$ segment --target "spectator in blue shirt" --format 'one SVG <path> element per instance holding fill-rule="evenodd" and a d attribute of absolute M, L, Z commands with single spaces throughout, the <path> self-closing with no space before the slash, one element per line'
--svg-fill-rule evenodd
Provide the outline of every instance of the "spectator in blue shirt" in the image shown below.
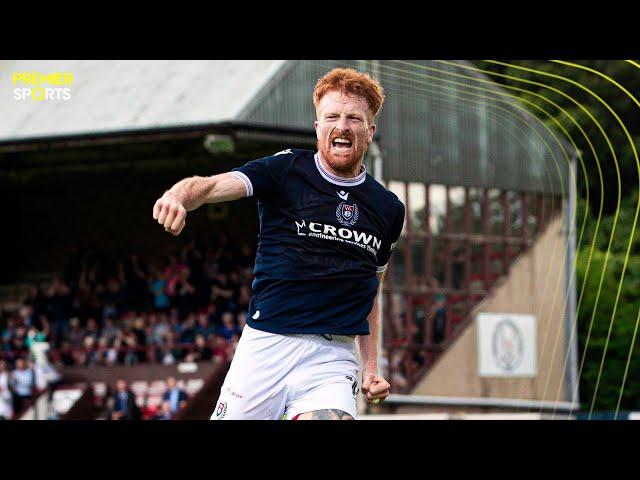
<path fill-rule="evenodd" d="M 166 402 L 169 404 L 169 410 L 173 416 L 179 411 L 186 405 L 187 401 L 187 395 L 185 391 L 177 387 L 176 379 L 173 377 L 168 377 L 166 381 L 167 385 L 167 390 L 163 397 L 163 403 Z"/>
<path fill-rule="evenodd" d="M 222 316 L 222 326 L 219 331 L 219 332 L 227 341 L 231 340 L 233 336 L 240 333 L 237 327 L 234 322 L 234 315 L 230 312 L 225 312 Z"/>
<path fill-rule="evenodd" d="M 166 273 L 162 271 L 158 271 L 155 277 L 151 283 L 151 291 L 154 297 L 154 305 L 155 309 L 160 311 L 164 311 L 169 308 L 170 304 L 170 300 L 167 294 L 167 277 Z"/>

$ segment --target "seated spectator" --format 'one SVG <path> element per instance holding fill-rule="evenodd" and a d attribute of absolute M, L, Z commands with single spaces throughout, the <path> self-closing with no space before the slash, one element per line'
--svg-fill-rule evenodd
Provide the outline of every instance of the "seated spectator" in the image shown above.
<path fill-rule="evenodd" d="M 116 364 L 118 359 L 118 352 L 114 345 L 115 341 L 109 346 L 104 338 L 102 345 L 108 345 L 104 354 L 104 364 L 107 366 L 112 366 Z"/>
<path fill-rule="evenodd" d="M 6 320 L 6 324 L 4 329 L 2 331 L 2 343 L 9 344 L 12 340 L 15 334 L 16 319 L 10 315 Z"/>
<path fill-rule="evenodd" d="M 18 358 L 16 361 L 16 367 L 12 373 L 12 389 L 14 393 L 14 410 L 19 413 L 25 406 L 28 401 L 32 399 L 35 392 L 35 375 L 33 370 L 27 363 L 24 358 Z"/>
<path fill-rule="evenodd" d="M 17 332 L 11 344 L 11 350 L 14 358 L 19 357 L 24 357 L 28 356 L 29 352 L 29 348 L 25 343 L 26 338 L 25 331 L 23 327 L 18 327 Z"/>
<path fill-rule="evenodd" d="M 139 356 L 137 338 L 136 334 L 131 330 L 126 329 L 122 337 L 123 346 L 127 347 L 124 357 L 124 365 L 134 365 L 138 363 L 140 359 Z"/>
<path fill-rule="evenodd" d="M 218 363 L 222 363 L 227 361 L 227 348 L 226 350 L 227 343 L 224 337 L 220 334 L 215 334 L 213 337 L 213 347 L 212 351 L 214 359 L 214 362 Z"/>
<path fill-rule="evenodd" d="M 0 420 L 10 420 L 13 416 L 13 396 L 10 388 L 11 382 L 10 375 L 6 361 L 0 358 Z"/>
<path fill-rule="evenodd" d="M 110 316 L 117 316 L 120 310 L 119 306 L 120 306 L 122 294 L 120 282 L 115 276 L 110 276 L 107 282 L 106 288 L 101 295 L 101 300 L 104 305 L 103 312 L 103 321 Z"/>
<path fill-rule="evenodd" d="M 208 361 L 212 359 L 213 355 L 212 349 L 208 346 L 205 337 L 201 334 L 197 334 L 195 340 L 195 344 L 192 350 L 185 359 L 187 361 L 197 362 L 200 361 Z"/>
<path fill-rule="evenodd" d="M 55 368 L 51 362 L 48 353 L 35 363 L 33 367 L 35 375 L 35 382 L 38 389 L 43 390 L 47 389 L 49 392 L 49 401 L 53 400 L 53 395 L 57 387 L 62 384 L 62 376 Z"/>
<path fill-rule="evenodd" d="M 218 310 L 222 311 L 230 309 L 233 296 L 233 289 L 230 287 L 227 275 L 221 272 L 219 272 L 215 277 L 211 285 L 211 295 L 210 300 L 214 302 Z"/>
<path fill-rule="evenodd" d="M 49 288 L 47 294 L 47 299 L 51 308 L 51 318 L 55 335 L 57 339 L 61 340 L 68 326 L 68 320 L 71 316 L 73 308 L 73 300 L 70 287 L 66 283 L 61 277 L 55 276 L 52 283 Z"/>
<path fill-rule="evenodd" d="M 102 332 L 102 336 L 106 337 L 108 343 L 112 343 L 114 341 L 120 330 L 115 326 L 114 316 L 109 316 L 105 321 L 104 329 L 103 327 Z"/>
<path fill-rule="evenodd" d="M 160 407 L 160 409 L 154 418 L 154 420 L 171 420 L 172 418 L 172 414 L 171 410 L 170 403 L 169 401 L 163 401 Z"/>
<path fill-rule="evenodd" d="M 157 345 L 161 345 L 164 343 L 167 332 L 169 332 L 171 328 L 166 314 L 161 313 L 158 321 L 153 327 L 153 331 L 151 339 L 153 344 Z"/>
<path fill-rule="evenodd" d="M 99 327 L 97 322 L 93 317 L 88 318 L 86 328 L 84 332 L 84 336 L 85 338 L 89 336 L 93 338 L 94 343 L 98 341 L 99 337 Z"/>
<path fill-rule="evenodd" d="M 167 310 L 170 306 L 170 300 L 167 294 L 167 274 L 163 271 L 156 271 L 154 278 L 151 282 L 150 287 L 150 291 L 153 296 L 153 304 L 155 309 L 162 312 Z"/>
<path fill-rule="evenodd" d="M 91 366 L 99 364 L 99 354 L 96 349 L 95 341 L 93 336 L 84 336 L 83 346 L 82 350 L 79 351 L 77 360 L 84 366 Z"/>
<path fill-rule="evenodd" d="M 25 345 L 29 350 L 34 343 L 41 342 L 46 342 L 46 335 L 42 332 L 37 330 L 35 326 L 32 326 L 28 329 L 25 341 Z"/>
<path fill-rule="evenodd" d="M 180 334 L 180 344 L 189 344 L 194 342 L 196 333 L 195 315 L 191 313 L 186 318 L 183 324 L 181 333 Z"/>
<path fill-rule="evenodd" d="M 170 408 L 169 409 L 172 415 L 183 409 L 187 402 L 187 395 L 185 391 L 177 387 L 176 380 L 174 377 L 168 377 L 166 381 L 167 385 L 167 390 L 164 394 L 163 398 L 163 402 L 168 402 Z"/>
<path fill-rule="evenodd" d="M 72 348 L 75 349 L 82 347 L 84 340 L 85 334 L 84 330 L 80 326 L 80 322 L 78 318 L 74 317 L 69 320 L 70 328 L 66 335 L 66 338 L 69 342 Z"/>
<path fill-rule="evenodd" d="M 228 341 L 230 341 L 234 335 L 239 334 L 238 329 L 234 322 L 234 318 L 232 312 L 225 312 L 222 316 L 222 326 L 218 332 Z"/>
<path fill-rule="evenodd" d="M 178 348 L 176 348 L 177 338 L 178 340 L 178 334 L 170 330 L 169 330 L 165 337 L 165 343 L 161 349 L 162 353 L 161 352 L 162 363 L 166 365 L 170 365 L 174 363 L 178 360 L 182 359 L 182 351 Z"/>
<path fill-rule="evenodd" d="M 135 396 L 132 391 L 128 387 L 127 382 L 120 378 L 116 383 L 116 390 L 113 395 L 113 407 L 110 418 L 113 420 L 140 420 L 140 411 L 136 403 Z"/>
<path fill-rule="evenodd" d="M 209 315 L 206 309 L 202 309 L 198 314 L 197 319 L 197 324 L 195 328 L 195 333 L 202 335 L 206 338 L 211 334 L 215 333 L 215 327 L 210 324 Z"/>
<path fill-rule="evenodd" d="M 60 349 L 58 356 L 61 363 L 65 366 L 73 366 L 75 363 L 75 358 L 71 346 L 69 342 L 63 342 Z"/>

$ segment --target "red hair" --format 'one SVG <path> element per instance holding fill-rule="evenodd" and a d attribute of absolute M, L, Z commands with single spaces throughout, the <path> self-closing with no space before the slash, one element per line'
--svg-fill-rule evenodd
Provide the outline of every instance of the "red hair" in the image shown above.
<path fill-rule="evenodd" d="M 385 98 L 383 89 L 381 85 L 378 81 L 372 79 L 368 73 L 361 73 L 353 69 L 347 68 L 337 68 L 332 70 L 319 79 L 314 89 L 313 96 L 314 105 L 317 109 L 321 100 L 328 92 L 337 90 L 344 94 L 360 96 L 367 101 L 373 120 L 380 111 Z"/>

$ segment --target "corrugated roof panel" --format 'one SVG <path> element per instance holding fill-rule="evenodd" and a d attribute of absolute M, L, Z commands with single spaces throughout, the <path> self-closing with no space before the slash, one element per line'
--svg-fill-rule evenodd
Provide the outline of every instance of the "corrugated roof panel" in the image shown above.
<path fill-rule="evenodd" d="M 76 134 L 214 122 L 234 119 L 239 111 L 286 62 L 270 60 L 172 61 L 157 60 L 149 61 L 124 60 L 120 61 L 53 60 L 5 61 L 0 63 L 0 85 L 3 91 L 0 97 L 0 141 L 40 136 Z M 70 100 L 15 100 L 13 92 L 12 77 L 13 72 L 34 72 L 46 74 L 57 72 L 71 72 L 74 76 Z"/>
<path fill-rule="evenodd" d="M 355 60 L 243 61 L 20 61 L 0 62 L 0 141 L 47 135 L 61 135 L 199 124 L 233 120 L 281 127 L 312 128 L 316 116 L 311 94 L 317 79 L 334 67 L 351 67 L 370 72 L 380 80 L 386 92 L 386 101 L 378 121 L 378 138 L 384 154 L 383 175 L 386 180 L 431 182 L 441 184 L 553 192 L 561 191 L 561 182 L 567 182 L 567 163 L 557 142 L 536 117 L 521 108 L 497 85 L 487 81 L 488 77 L 469 70 L 467 62 L 461 61 L 451 64 L 425 60 L 407 62 Z M 34 70 L 43 72 L 68 71 L 75 75 L 71 100 L 54 102 L 17 101 L 12 96 L 11 72 Z M 558 166 L 554 163 L 551 152 L 558 158 Z M 551 153 L 543 144 L 549 142 Z"/>

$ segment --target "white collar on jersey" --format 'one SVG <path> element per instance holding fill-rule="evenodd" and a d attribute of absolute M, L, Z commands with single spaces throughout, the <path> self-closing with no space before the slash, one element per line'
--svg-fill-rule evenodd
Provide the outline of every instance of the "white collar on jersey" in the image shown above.
<path fill-rule="evenodd" d="M 320 160 L 318 152 L 316 152 L 314 156 L 315 163 L 318 170 L 322 177 L 326 180 L 334 184 L 345 186 L 354 186 L 362 184 L 366 179 L 366 168 L 364 164 L 361 165 L 361 170 L 360 174 L 355 177 L 350 178 L 337 176 L 327 171 L 323 166 Z"/>

